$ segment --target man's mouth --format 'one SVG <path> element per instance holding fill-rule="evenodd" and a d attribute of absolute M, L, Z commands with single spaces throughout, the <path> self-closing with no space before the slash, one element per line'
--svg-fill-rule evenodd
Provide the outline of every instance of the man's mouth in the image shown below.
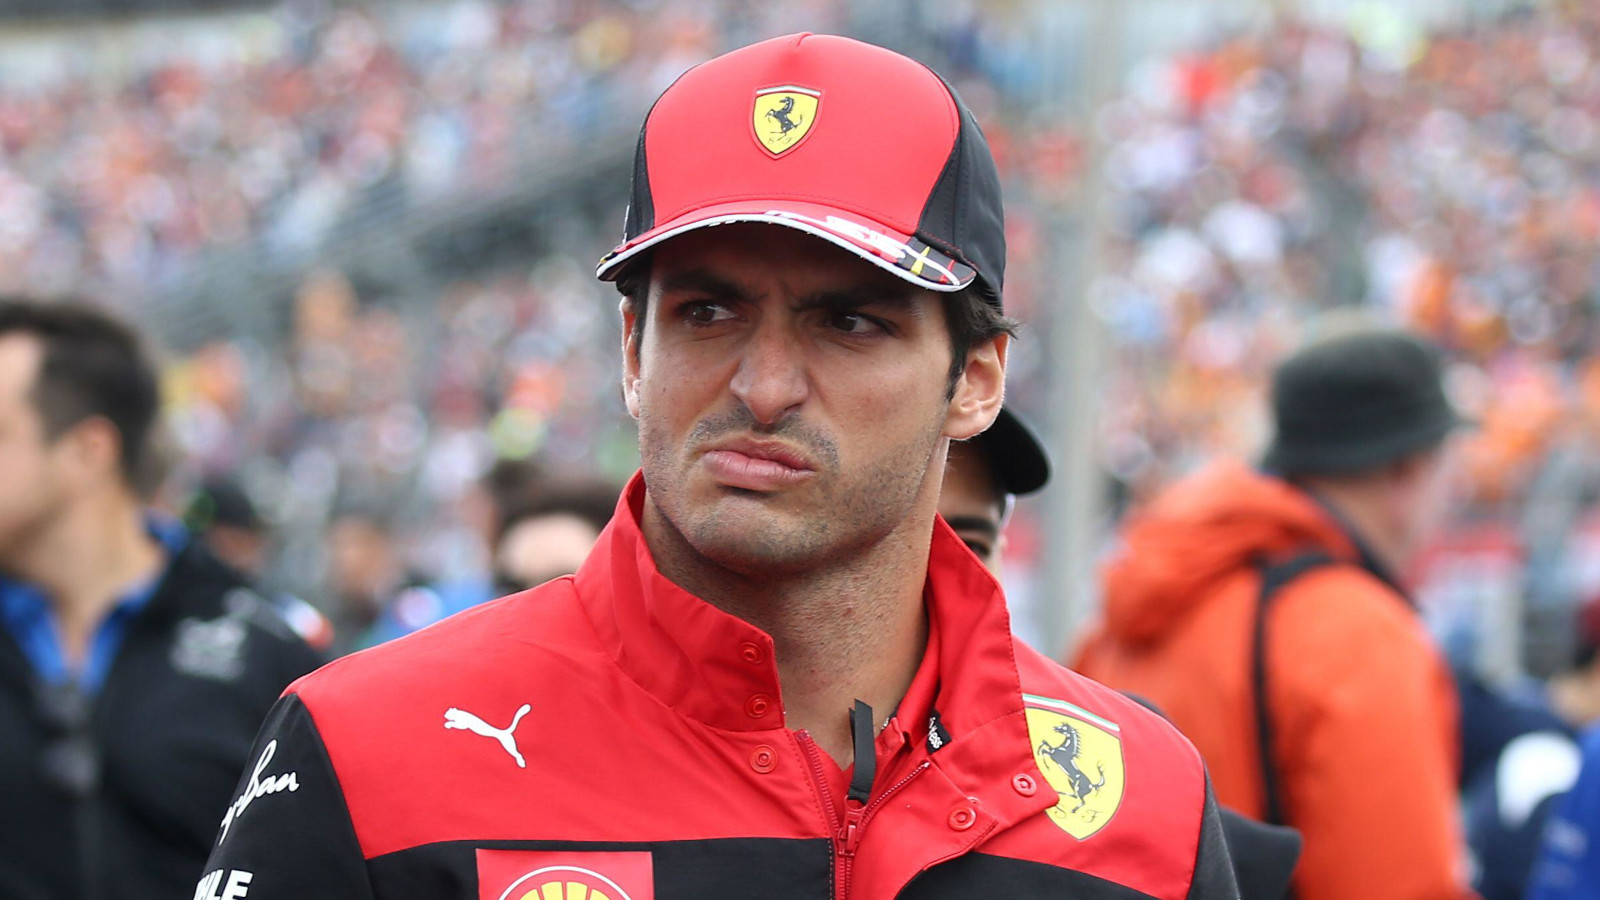
<path fill-rule="evenodd" d="M 816 472 L 804 454 L 785 444 L 742 439 L 720 443 L 703 454 L 702 459 L 714 478 L 723 486 L 758 492 L 771 492 L 794 486 L 814 476 Z"/>

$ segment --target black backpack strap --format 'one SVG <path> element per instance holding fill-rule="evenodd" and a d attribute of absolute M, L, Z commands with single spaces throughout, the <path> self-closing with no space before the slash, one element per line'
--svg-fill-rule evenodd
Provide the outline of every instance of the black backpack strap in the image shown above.
<path fill-rule="evenodd" d="M 1273 755 L 1273 729 L 1269 710 L 1265 642 L 1268 606 L 1273 596 L 1285 586 L 1309 570 L 1334 563 L 1334 559 L 1322 551 L 1312 551 L 1278 562 L 1262 562 L 1261 567 L 1261 583 L 1254 624 L 1252 643 L 1252 678 L 1257 736 L 1258 756 L 1263 779 L 1264 820 L 1270 824 L 1287 825 L 1283 796 Z"/>

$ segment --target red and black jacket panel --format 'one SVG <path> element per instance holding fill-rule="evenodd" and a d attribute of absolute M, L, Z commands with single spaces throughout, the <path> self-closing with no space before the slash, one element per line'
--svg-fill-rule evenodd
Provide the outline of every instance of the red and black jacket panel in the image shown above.
<path fill-rule="evenodd" d="M 282 699 L 263 730 L 263 746 L 277 742 L 268 763 L 255 774 L 256 783 L 292 772 L 297 777 L 294 789 L 259 795 L 229 823 L 201 880 L 197 900 L 219 900 L 230 883 L 248 888 L 250 898 L 330 898 L 404 900 L 499 897 L 494 885 L 480 883 L 478 857 L 481 850 L 561 854 L 574 861 L 614 852 L 648 853 L 652 866 L 652 896 L 664 900 L 756 896 L 778 900 L 833 897 L 834 849 L 828 837 L 730 837 L 643 841 L 617 840 L 450 840 L 430 842 L 369 857 L 364 855 L 330 760 L 307 709 L 296 694 Z M 987 845 L 921 871 L 895 896 L 909 900 L 951 900 L 999 894 L 1010 897 L 1149 898 L 1153 895 L 1087 872 L 1003 853 L 1001 847 Z M 1189 887 L 1181 897 L 1234 899 L 1233 878 L 1212 803 L 1208 803 Z M 1176 835 L 1149 834 L 1152 844 L 1189 843 Z M 537 801 L 528 803 L 527 822 L 538 822 L 544 813 Z"/>
<path fill-rule="evenodd" d="M 523 898 L 539 878 L 573 877 L 585 900 L 728 896 L 938 898 L 1002 890 L 1009 896 L 1237 897 L 1202 767 L 1192 747 L 1161 718 L 1013 642 L 997 585 L 946 527 L 937 525 L 925 597 L 930 627 L 926 656 L 903 701 L 872 746 L 875 771 L 864 806 L 834 797 L 816 744 L 785 727 L 771 640 L 759 630 L 683 592 L 657 572 L 636 526 L 643 486 L 636 481 L 579 575 L 463 613 L 407 638 L 339 661 L 294 685 L 259 737 L 255 759 L 207 871 L 218 900 L 231 880 L 249 883 L 250 897 Z"/>

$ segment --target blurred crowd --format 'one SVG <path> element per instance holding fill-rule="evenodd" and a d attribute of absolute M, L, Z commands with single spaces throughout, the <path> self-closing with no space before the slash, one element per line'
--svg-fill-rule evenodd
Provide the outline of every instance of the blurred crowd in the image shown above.
<path fill-rule="evenodd" d="M 491 194 L 515 176 L 518 153 L 577 155 L 597 130 L 636 120 L 649 100 L 687 65 L 729 46 L 792 29 L 847 30 L 848 12 L 825 0 L 757 10 L 712 0 L 562 4 L 462 2 L 395 8 L 280 6 L 243 28 L 229 18 L 207 54 L 150 53 L 121 79 L 61 72 L 48 90 L 0 90 L 0 103 L 19 110 L 15 151 L 3 159 L 18 184 L 60 214 L 10 244 L 16 265 L 0 265 L 0 286 L 42 294 L 72 289 L 134 306 L 230 241 L 277 253 L 283 240 L 314 246 L 334 229 L 376 226 L 353 220 L 373 192 Z M 336 536 L 346 518 L 362 518 L 387 563 L 381 606 L 410 585 L 462 585 L 490 571 L 492 503 L 482 486 L 497 462 L 534 461 L 558 477 L 596 478 L 619 486 L 638 464 L 635 437 L 616 388 L 616 292 L 592 279 L 593 260 L 555 250 L 451 280 L 419 307 L 369 295 L 357 279 L 332 267 L 307 272 L 277 334 L 237 334 L 169 357 L 165 375 L 172 470 L 160 502 L 180 512 L 202 486 L 224 477 L 257 507 L 266 537 L 258 572 L 273 588 L 310 599 L 337 620 L 345 618 Z M 949 73 L 982 116 L 1013 195 L 1070 190 L 1082 162 L 1063 118 L 1022 120 L 994 86 L 1004 78 L 1027 84 L 1030 67 L 1002 18 L 980 28 L 977 9 L 923 22 Z M 1024 273 L 1047 262 L 1041 213 L 1022 202 L 1010 215 L 1012 270 Z M 1024 579 L 1038 548 L 1037 521 L 1023 513 L 1010 546 Z M 85 154 L 95 170 L 119 174 L 101 191 L 85 191 L 58 163 Z M 1008 295 L 1008 308 L 1029 318 L 1049 297 L 1024 274 Z M 600 249 L 616 236 L 610 220 L 567 224 Z M 133 193 L 149 188 L 164 197 L 160 221 L 140 219 Z M 80 114 L 50 130 L 32 114 L 47 105 L 55 115 L 81 107 L 115 115 Z M 1018 365 L 1021 382 L 1038 380 L 1038 340 Z M 214 229 L 218 203 L 238 212 L 236 227 Z M 136 228 L 139 240 L 95 243 L 124 226 Z M 138 249 L 132 269 L 113 260 L 116 246 Z M 120 222 L 81 230 L 79 222 Z"/>
<path fill-rule="evenodd" d="M 1122 512 L 1207 457 L 1256 452 L 1267 437 L 1261 396 L 1268 366 L 1295 343 L 1308 316 L 1334 305 L 1366 304 L 1435 338 L 1452 352 L 1451 388 L 1481 426 L 1469 450 L 1456 528 L 1415 574 L 1449 619 L 1492 585 L 1561 610 L 1600 592 L 1600 569 L 1580 563 L 1600 526 L 1586 511 L 1600 488 L 1593 452 L 1600 374 L 1589 353 L 1596 272 L 1581 250 L 1600 230 L 1599 14 L 1579 4 L 1550 4 L 1430 35 L 1285 22 L 1143 65 L 1096 124 L 1106 138 L 1111 237 L 1092 299 L 1109 335 L 1098 452 Z M 616 118 L 628 119 L 686 66 L 732 44 L 794 28 L 850 28 L 850 11 L 825 0 L 757 10 L 712 0 L 459 2 L 371 8 L 282 5 L 220 25 L 194 53 L 141 45 L 115 65 L 54 61 L 0 85 L 0 194 L 13 212 L 0 227 L 0 287 L 35 293 L 86 292 L 135 304 L 220 247 L 248 244 L 269 255 L 311 248 L 339 229 L 367 229 L 377 195 L 412 201 L 504 188 L 528 154 L 574 154 Z M 298 593 L 316 594 L 328 564 L 320 535 L 344 508 L 380 509 L 407 569 L 436 580 L 485 570 L 478 483 L 496 460 L 531 458 L 617 481 L 634 467 L 631 432 L 612 386 L 613 298 L 588 278 L 588 260 L 557 253 L 448 284 L 426 310 L 375 303 L 338 270 L 310 272 L 280 335 L 241 335 L 187 352 L 167 371 L 177 472 L 166 502 L 174 508 L 205 477 L 233 474 L 275 527 L 267 574 Z M 924 20 L 920 38 L 983 120 L 1008 187 L 1011 260 L 1007 309 L 1047 329 L 1061 266 L 1051 234 L 1081 198 L 1082 141 L 1061 109 L 1040 102 L 1049 66 L 1009 12 L 963 7 Z M 1044 328 L 1018 343 L 1012 402 L 1046 423 Z M 1040 524 L 1025 508 L 1014 527 L 1015 581 L 1028 583 Z M 604 239 L 609 223 L 576 223 Z"/>
<path fill-rule="evenodd" d="M 787 23 L 830 21 L 830 2 L 799 2 L 768 9 L 710 0 L 594 0 L 587 2 L 461 0 L 439 4 L 279 4 L 262 13 L 230 17 L 183 47 L 165 28 L 134 32 L 122 53 L 104 55 L 69 45 L 45 58 L 15 53 L 0 89 L 0 200 L 9 212 L 0 228 L 0 289 L 51 293 L 161 286 L 172 282 L 203 250 L 260 240 L 272 251 L 292 253 L 314 247 L 335 228 L 377 224 L 348 221 L 381 194 L 408 200 L 503 188 L 529 155 L 574 156 L 618 108 L 633 116 L 682 70 L 751 32 L 776 34 Z"/>
<path fill-rule="evenodd" d="M 1199 460 L 1221 453 L 1252 453 L 1265 442 L 1262 396 L 1267 370 L 1298 338 L 1308 316 L 1334 305 L 1361 304 L 1432 337 L 1452 355 L 1451 391 L 1480 425 L 1465 454 L 1454 531 L 1434 556 L 1475 569 L 1464 581 L 1434 570 L 1415 573 L 1446 604 L 1452 591 L 1526 590 L 1531 604 L 1572 606 L 1600 592 L 1580 546 L 1595 493 L 1596 426 L 1600 423 L 1600 368 L 1593 354 L 1600 271 L 1591 250 L 1600 230 L 1600 14 L 1592 4 L 1551 3 L 1429 34 L 1284 24 L 1145 66 L 1100 122 L 1109 137 L 1108 175 L 1115 200 L 1108 277 L 1094 299 L 1112 338 L 1101 447 L 1105 466 L 1134 504 Z"/>

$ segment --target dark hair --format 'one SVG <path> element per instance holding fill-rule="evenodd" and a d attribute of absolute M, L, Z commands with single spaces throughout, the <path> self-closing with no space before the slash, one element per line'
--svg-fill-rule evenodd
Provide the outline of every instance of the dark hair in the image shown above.
<path fill-rule="evenodd" d="M 515 526 L 527 520 L 556 515 L 572 515 L 593 526 L 597 532 L 604 530 L 612 517 L 620 496 L 620 489 L 612 484 L 594 480 L 547 482 L 540 485 L 526 485 L 520 496 L 506 499 L 500 513 L 494 536 L 494 545 L 498 545 Z"/>
<path fill-rule="evenodd" d="M 1004 315 L 998 307 L 985 299 L 975 286 L 946 296 L 942 305 L 953 350 L 946 386 L 947 399 L 954 396 L 955 388 L 965 369 L 967 356 L 972 347 L 1002 335 L 1015 336 L 1019 327 L 1018 321 Z M 643 325 L 648 309 L 648 289 L 651 270 L 649 253 L 642 255 L 618 276 L 615 283 L 618 291 L 631 306 L 635 316 L 631 337 L 636 348 L 641 340 Z"/>
<path fill-rule="evenodd" d="M 128 484 L 136 489 L 146 486 L 152 430 L 159 410 L 160 397 L 156 373 L 137 332 L 103 310 L 75 301 L 45 303 L 0 297 L 0 336 L 19 334 L 35 337 L 42 345 L 43 355 L 30 396 L 42 420 L 47 440 L 55 440 L 72 427 L 92 417 L 103 417 L 117 429 L 121 444 L 119 465 Z"/>

